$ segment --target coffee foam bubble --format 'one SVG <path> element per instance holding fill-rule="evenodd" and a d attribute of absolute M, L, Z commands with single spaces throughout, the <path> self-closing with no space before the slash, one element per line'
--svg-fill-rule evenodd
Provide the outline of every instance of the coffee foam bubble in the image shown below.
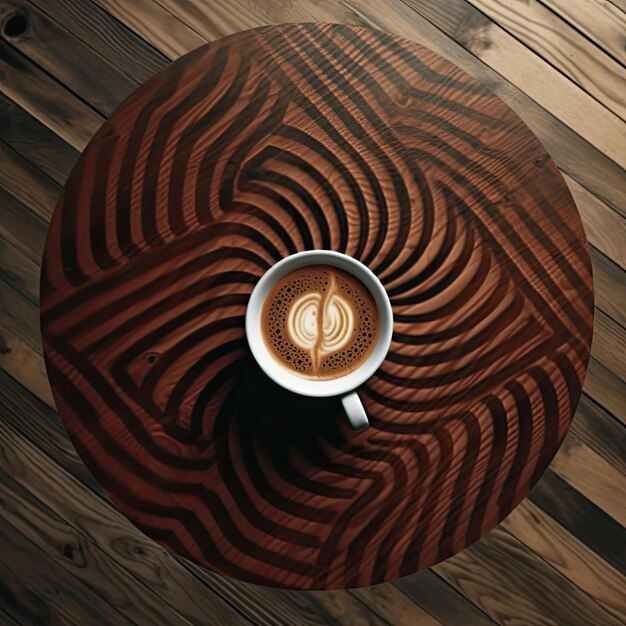
<path fill-rule="evenodd" d="M 357 367 L 366 359 L 373 348 L 377 333 L 377 310 L 371 294 L 359 280 L 349 274 L 331 266 L 313 266 L 294 271 L 276 284 L 268 296 L 264 308 L 265 338 L 276 358 L 286 367 L 305 377 L 316 378 L 336 378 L 348 373 Z"/>

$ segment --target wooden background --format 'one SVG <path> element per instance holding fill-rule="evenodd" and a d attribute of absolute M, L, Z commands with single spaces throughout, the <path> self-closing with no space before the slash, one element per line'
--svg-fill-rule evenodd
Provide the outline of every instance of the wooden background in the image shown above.
<path fill-rule="evenodd" d="M 626 223 L 626 69 L 626 2 L 622 0 L 385 0 L 208 0 L 0 0 L 0 387 L 0 622 L 10 624 L 258 624 L 295 625 L 394 624 L 621 624 L 626 614 L 626 479 Z M 369 25 L 418 41 L 451 60 L 490 87 L 524 119 L 552 154 L 577 202 L 590 244 L 594 271 L 596 303 L 594 344 L 583 396 L 568 438 L 548 471 L 526 501 L 493 532 L 467 550 L 432 569 L 390 584 L 353 591 L 329 592 L 279 592 L 226 580 L 174 557 L 143 536 L 113 508 L 75 454 L 55 411 L 41 356 L 38 305 L 38 276 L 47 224 L 61 188 L 81 150 L 108 114 L 141 83 L 176 57 L 222 35 L 263 24 L 317 20 Z"/>

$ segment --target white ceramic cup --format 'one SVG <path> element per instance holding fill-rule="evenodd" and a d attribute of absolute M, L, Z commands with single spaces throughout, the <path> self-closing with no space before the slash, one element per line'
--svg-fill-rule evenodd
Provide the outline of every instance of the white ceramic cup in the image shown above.
<path fill-rule="evenodd" d="M 350 256 L 338 252 L 323 250 L 312 250 L 298 253 L 288 256 L 271 267 L 261 278 L 253 290 L 246 311 L 245 325 L 247 338 L 252 352 L 260 367 L 270 378 L 283 387 L 298 394 L 314 397 L 340 396 L 344 409 L 351 424 L 354 429 L 361 429 L 369 424 L 366 413 L 356 390 L 362 384 L 373 375 L 385 358 L 390 345 L 393 329 L 393 313 L 387 293 L 377 276 L 363 264 Z M 351 274 L 361 281 L 370 292 L 376 304 L 379 318 L 379 328 L 377 341 L 367 360 L 356 369 L 345 375 L 334 379 L 316 380 L 303 377 L 286 368 L 271 354 L 263 334 L 261 316 L 265 299 L 278 281 L 295 270 L 310 265 L 327 265 L 336 267 Z"/>

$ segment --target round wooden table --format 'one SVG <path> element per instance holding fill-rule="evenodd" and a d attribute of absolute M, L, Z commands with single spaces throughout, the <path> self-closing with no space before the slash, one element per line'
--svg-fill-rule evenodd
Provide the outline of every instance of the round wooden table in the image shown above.
<path fill-rule="evenodd" d="M 348 26 L 303 24 L 263 28 L 226 37 L 184 56 L 146 83 L 112 115 L 87 146 L 65 187 L 50 227 L 41 285 L 41 320 L 47 368 L 58 409 L 81 457 L 121 511 L 157 542 L 219 573 L 253 583 L 300 589 L 329 589 L 369 585 L 407 575 L 455 554 L 490 530 L 520 502 L 551 461 L 566 432 L 578 400 L 589 355 L 593 308 L 591 267 L 581 222 L 565 183 L 539 141 L 507 106 L 464 72 L 420 45 L 380 32 Z M 363 261 L 380 277 L 391 298 L 395 320 L 392 348 L 379 371 L 360 390 L 372 427 L 358 433 L 349 430 L 338 399 L 307 399 L 280 389 L 263 376 L 250 354 L 243 329 L 247 297 L 263 272 L 285 255 L 312 248 L 335 249 Z"/>

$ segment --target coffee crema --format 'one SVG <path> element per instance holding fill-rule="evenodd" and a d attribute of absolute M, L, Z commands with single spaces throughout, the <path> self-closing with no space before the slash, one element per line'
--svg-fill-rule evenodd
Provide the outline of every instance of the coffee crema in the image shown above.
<path fill-rule="evenodd" d="M 333 266 L 327 265 L 314 265 L 295 270 L 277 282 L 265 299 L 262 314 L 263 336 L 273 355 L 279 363 L 294 373 L 307 378 L 327 380 L 341 377 L 356 369 L 367 360 L 376 343 L 379 324 L 376 304 L 368 289 L 354 276 Z"/>

